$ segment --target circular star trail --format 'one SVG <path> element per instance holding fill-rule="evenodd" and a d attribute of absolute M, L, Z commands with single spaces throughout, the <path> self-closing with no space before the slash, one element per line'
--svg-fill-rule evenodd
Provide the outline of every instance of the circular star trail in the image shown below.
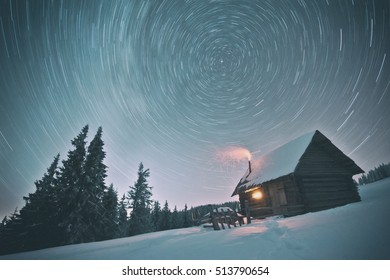
<path fill-rule="evenodd" d="M 184 204 L 195 205 L 231 200 L 230 195 L 246 167 L 245 161 L 220 161 L 219 152 L 236 147 L 249 149 L 254 156 L 263 154 L 309 131 L 318 129 L 366 171 L 390 159 L 390 92 L 390 5 L 388 1 L 274 1 L 270 0 L 146 1 L 26 1 L 9 0 L 0 2 L 0 206 L 0 213 L 3 217 L 22 205 L 22 196 L 34 191 L 33 180 L 40 179 L 58 151 L 64 160 L 71 141 L 86 123 L 90 125 L 90 139 L 101 124 L 109 168 L 107 183 L 113 182 L 121 195 L 134 183 L 139 162 L 150 168 L 154 198 L 182 208 Z"/>

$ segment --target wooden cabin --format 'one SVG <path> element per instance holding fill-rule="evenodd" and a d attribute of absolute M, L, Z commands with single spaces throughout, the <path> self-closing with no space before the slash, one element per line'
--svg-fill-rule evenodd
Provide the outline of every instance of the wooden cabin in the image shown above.
<path fill-rule="evenodd" d="M 234 190 L 232 196 L 239 195 L 242 212 L 245 214 L 245 202 L 249 207 L 251 217 L 262 218 L 269 216 L 278 215 L 289 216 L 332 208 L 360 201 L 360 196 L 351 176 L 364 172 L 360 167 L 333 144 L 330 140 L 317 130 L 317 131 L 306 134 L 280 147 L 249 164 L 248 169 Z"/>

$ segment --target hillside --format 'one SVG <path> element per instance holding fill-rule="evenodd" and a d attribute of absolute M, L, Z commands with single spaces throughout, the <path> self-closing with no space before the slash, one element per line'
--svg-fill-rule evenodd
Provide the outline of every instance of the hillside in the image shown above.
<path fill-rule="evenodd" d="M 273 218 L 255 221 L 251 224 L 227 230 L 215 231 L 201 227 L 197 227 L 146 234 L 132 237 L 93 243 L 66 246 L 10 255 L 0 256 L 0 259 L 100 259 L 108 260 L 113 259 L 121 260 L 132 259 L 301 259 L 390 259 L 390 239 L 387 235 L 390 231 L 390 221 L 386 213 L 390 213 L 390 178 L 358 188 L 363 201 L 333 209 L 287 218 Z"/>

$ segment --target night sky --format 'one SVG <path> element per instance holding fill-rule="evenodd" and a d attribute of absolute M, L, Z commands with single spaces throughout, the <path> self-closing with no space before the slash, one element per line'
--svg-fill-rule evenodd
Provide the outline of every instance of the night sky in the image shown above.
<path fill-rule="evenodd" d="M 255 158 L 307 132 L 318 129 L 366 171 L 390 159 L 390 2 L 386 0 L 369 1 L 357 0 L 340 1 L 270 0 L 218 0 L 116 1 L 80 0 L 48 1 L 0 0 L 0 217 L 10 214 L 15 208 L 23 206 L 22 196 L 35 191 L 34 181 L 41 178 L 58 152 L 63 161 L 72 147 L 70 142 L 87 123 L 90 127 L 89 142 L 102 125 L 108 169 L 107 185 L 112 182 L 121 196 L 136 179 L 138 166 L 141 161 L 150 169 L 153 198 L 182 209 L 186 202 L 189 206 L 233 200 L 230 196 L 247 167 L 246 148 Z"/>

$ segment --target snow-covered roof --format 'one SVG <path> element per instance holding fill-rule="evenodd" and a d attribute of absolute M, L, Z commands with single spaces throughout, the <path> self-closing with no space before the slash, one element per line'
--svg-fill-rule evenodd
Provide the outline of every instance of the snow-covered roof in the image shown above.
<path fill-rule="evenodd" d="M 285 144 L 256 160 L 251 163 L 251 170 L 247 170 L 242 178 L 233 194 L 234 195 L 253 186 L 269 181 L 294 172 L 295 169 L 300 159 L 311 142 L 316 131 L 314 131 L 303 135 Z"/>

